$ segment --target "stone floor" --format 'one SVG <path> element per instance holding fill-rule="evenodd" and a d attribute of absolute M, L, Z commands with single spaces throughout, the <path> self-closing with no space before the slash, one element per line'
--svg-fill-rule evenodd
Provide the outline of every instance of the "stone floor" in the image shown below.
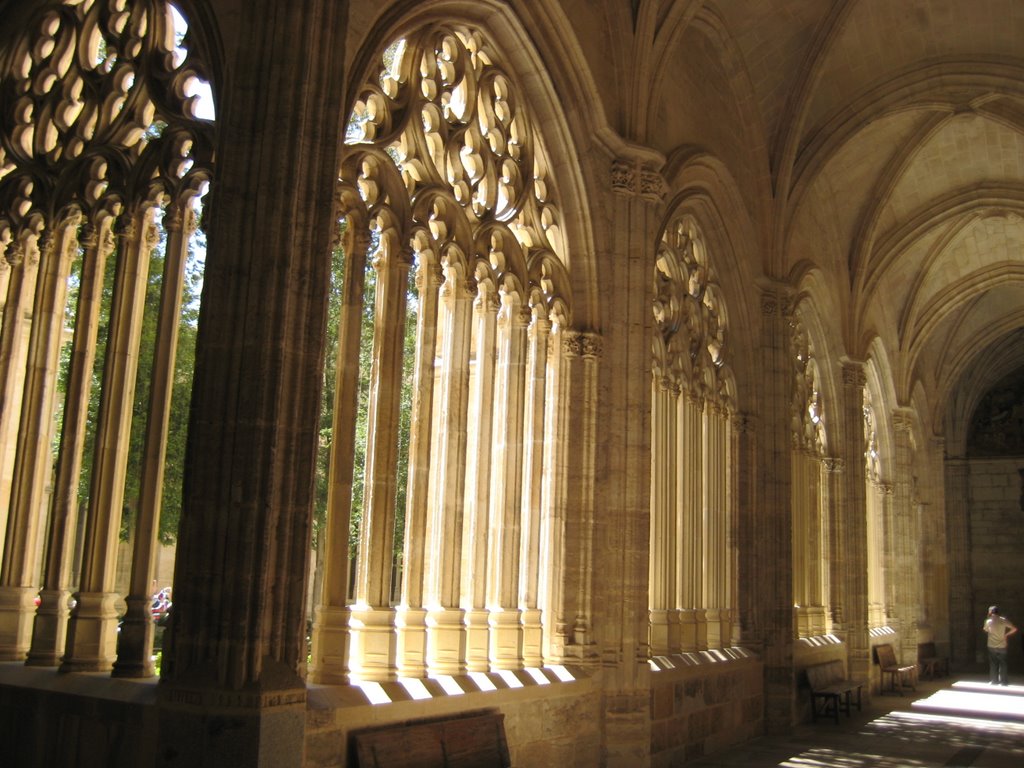
<path fill-rule="evenodd" d="M 842 717 L 838 726 L 831 720 L 802 724 L 785 735 L 767 736 L 687 765 L 756 768 L 915 768 L 942 766 L 981 768 L 1022 768 L 1024 761 L 1024 680 L 1006 687 L 993 687 L 979 674 L 918 683 L 916 692 L 900 696 L 877 696 L 859 713 L 855 711 L 850 718 Z"/>

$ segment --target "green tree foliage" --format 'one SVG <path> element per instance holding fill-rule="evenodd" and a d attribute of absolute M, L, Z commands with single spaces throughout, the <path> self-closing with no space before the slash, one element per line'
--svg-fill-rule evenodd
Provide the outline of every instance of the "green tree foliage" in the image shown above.
<path fill-rule="evenodd" d="M 161 543 L 174 544 L 180 515 L 187 424 L 195 358 L 195 345 L 205 252 L 205 236 L 198 230 L 190 243 L 185 272 L 166 455 L 159 533 Z M 148 411 L 149 392 L 166 246 L 166 234 L 161 230 L 159 243 L 150 258 L 133 413 L 121 530 L 122 539 L 128 540 L 138 513 L 143 447 Z M 99 328 L 87 419 L 85 449 L 79 481 L 79 504 L 81 511 L 87 508 L 91 483 L 100 397 L 117 263 L 124 254 L 120 249 L 107 260 L 103 282 Z M 81 262 L 84 255 L 80 252 L 69 281 L 69 298 L 65 314 L 67 328 L 75 327 L 81 279 Z M 69 377 L 71 345 L 70 334 L 61 352 L 58 384 L 61 397 L 56 434 L 59 439 L 64 397 Z M 55 439 L 54 448 L 55 457 L 59 446 Z"/>

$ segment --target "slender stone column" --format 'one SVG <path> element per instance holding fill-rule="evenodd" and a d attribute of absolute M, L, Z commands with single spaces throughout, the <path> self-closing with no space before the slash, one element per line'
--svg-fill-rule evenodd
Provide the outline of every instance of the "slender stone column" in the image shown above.
<path fill-rule="evenodd" d="M 233 41 L 218 89 L 216 180 L 213 184 L 182 512 L 174 580 L 174 605 L 165 642 L 159 705 L 160 739 L 156 750 L 163 768 L 203 765 L 301 767 L 304 755 L 306 630 L 305 611 L 330 265 L 330 241 L 336 226 L 335 193 L 344 80 L 346 6 L 329 0 L 252 1 L 243 15 L 231 16 Z"/>
<path fill-rule="evenodd" d="M 841 575 L 841 583 L 837 585 L 843 607 L 845 630 L 843 638 L 847 644 L 849 656 L 849 673 L 855 679 L 867 682 L 870 678 L 871 661 L 869 644 L 867 525 L 864 407 L 864 390 L 866 379 L 863 362 L 845 359 L 841 364 L 842 390 L 839 404 L 838 444 L 845 466 L 841 496 L 837 497 L 838 525 L 841 532 L 837 547 L 835 572 Z"/>
<path fill-rule="evenodd" d="M 329 461 L 327 505 L 322 589 L 319 605 L 315 608 L 312 635 L 312 658 L 309 674 L 311 681 L 322 684 L 340 684 L 348 682 L 349 628 L 348 600 L 350 567 L 349 539 L 355 458 L 355 439 L 358 405 L 361 320 L 365 288 L 365 270 L 369 239 L 365 223 L 352 216 L 345 232 L 343 246 L 345 257 L 339 325 L 333 417 L 333 437 Z"/>
<path fill-rule="evenodd" d="M 445 269 L 445 281 L 441 289 L 441 323 L 440 375 L 436 390 L 440 420 L 436 444 L 436 479 L 427 530 L 430 553 L 425 599 L 427 606 L 428 668 L 432 674 L 457 674 L 465 671 L 466 635 L 461 599 L 462 537 L 467 436 L 467 422 L 472 298 L 460 265 L 447 265 Z"/>
<path fill-rule="evenodd" d="M 568 366 L 563 353 L 565 345 L 563 329 L 557 325 L 552 330 L 548 351 L 545 397 L 544 427 L 547 438 L 544 445 L 544 464 L 548 470 L 543 474 L 541 517 L 540 524 L 539 589 L 543 615 L 543 660 L 545 664 L 560 664 L 564 660 L 566 647 L 571 639 L 564 595 L 564 564 L 565 516 L 568 502 L 567 475 L 566 426 L 568 415 Z"/>
<path fill-rule="evenodd" d="M 540 303 L 534 305 L 532 320 L 529 327 L 526 373 L 523 474 L 522 530 L 520 559 L 519 600 L 523 629 L 523 664 L 535 668 L 543 663 L 542 620 L 540 594 L 541 519 L 543 503 L 544 449 L 548 435 L 545 429 L 545 400 L 547 365 L 551 324 Z"/>
<path fill-rule="evenodd" d="M 976 648 L 976 633 L 961 630 L 966 627 L 973 628 L 971 581 L 971 536 L 969 520 L 969 462 L 963 457 L 950 457 L 945 460 L 945 489 L 950 593 L 950 624 L 952 628 L 950 660 L 952 665 L 962 668 L 974 663 Z"/>
<path fill-rule="evenodd" d="M 823 486 L 823 541 L 826 547 L 826 560 L 824 564 L 825 594 L 828 608 L 827 621 L 825 631 L 845 633 L 843 595 L 840 589 L 843 580 L 838 553 L 840 546 L 841 531 L 838 524 L 841 494 L 844 486 L 845 461 L 840 458 L 830 457 L 823 460 L 824 481 Z"/>
<path fill-rule="evenodd" d="M 78 214 L 74 214 L 70 219 L 60 223 L 46 240 L 38 267 L 32 308 L 23 307 L 25 314 L 33 317 L 25 351 L 19 426 L 16 437 L 17 444 L 0 575 L 0 658 L 22 660 L 29 649 L 34 611 L 33 603 L 38 585 L 37 541 L 45 516 L 46 487 L 49 481 L 56 378 L 66 302 L 68 277 L 77 243 Z M 19 413 L 6 411 L 0 419 L 14 421 Z M 12 323 L 12 329 L 22 330 L 21 321 Z M 23 359 L 19 350 L 16 358 Z"/>
<path fill-rule="evenodd" d="M 159 524 L 163 492 L 164 468 L 173 389 L 184 277 L 189 241 L 195 227 L 195 216 L 189 200 L 174 203 L 165 215 L 166 247 L 149 394 L 148 415 L 145 433 L 138 513 L 135 528 L 129 595 L 126 599 L 127 608 L 117 639 L 117 657 L 113 670 L 114 677 L 148 677 L 156 674 L 152 656 L 154 629 L 150 606 L 158 542 Z"/>
<path fill-rule="evenodd" d="M 396 244 L 385 241 L 373 264 L 377 274 L 368 411 L 364 505 L 360 531 L 360 554 L 357 565 L 355 604 L 352 613 L 352 673 L 366 680 L 391 680 L 397 676 L 397 636 L 394 625 L 395 613 L 391 605 L 391 579 L 393 556 L 398 448 L 404 341 L 410 254 Z"/>
<path fill-rule="evenodd" d="M 6 257 L 10 270 L 2 326 L 0 330 L 0 511 L 0 518 L 4 523 L 4 531 L 10 529 L 12 521 L 9 515 L 18 426 L 24 388 L 34 294 L 39 267 L 39 241 L 42 231 L 37 228 L 22 232 L 7 248 Z M 0 640 L 0 658 L 23 658 L 26 634 L 23 630 L 16 647 L 6 648 L 11 644 L 11 640 Z M 25 602 L 24 595 L 15 599 L 13 593 L 0 598 L 0 616 L 12 610 L 19 611 Z M 23 540 L 13 546 L 24 547 Z M 24 525 L 27 521 L 23 520 L 15 524 Z"/>
<path fill-rule="evenodd" d="M 915 497 L 914 480 L 914 458 L 915 448 L 914 425 L 916 414 L 909 408 L 896 408 L 893 414 L 893 422 L 895 433 L 895 493 L 893 515 L 894 560 L 896 575 L 895 606 L 900 626 L 901 661 L 908 664 L 917 662 L 917 629 L 921 599 L 920 578 L 922 564 L 918 501 Z"/>
<path fill-rule="evenodd" d="M 677 596 L 679 601 L 680 619 L 681 650 L 691 652 L 707 649 L 707 619 L 704 598 L 704 503 L 703 499 L 704 471 L 704 451 L 696 448 L 703 445 L 703 421 L 704 399 L 692 388 L 698 386 L 694 383 L 690 389 L 685 389 L 678 400 L 678 420 L 680 425 L 676 450 L 678 485 L 677 494 L 679 543 Z"/>
<path fill-rule="evenodd" d="M 705 604 L 707 611 L 707 644 L 709 648 L 728 647 L 728 630 L 723 637 L 723 617 L 727 623 L 726 574 L 726 560 L 727 512 L 725 505 L 725 485 L 728 475 L 725 459 L 725 410 L 716 400 L 708 400 L 705 416 L 705 472 L 704 495 L 705 524 L 704 547 L 705 575 Z"/>
<path fill-rule="evenodd" d="M 491 667 L 498 669 L 516 669 L 522 666 L 523 633 L 519 605 L 521 538 L 521 515 L 523 503 L 522 477 L 527 330 L 530 316 L 520 296 L 503 290 L 500 295 L 501 306 L 497 320 L 497 354 L 495 364 L 494 431 L 489 518 L 488 596 Z"/>
<path fill-rule="evenodd" d="M 434 363 L 437 331 L 438 295 L 441 279 L 435 251 L 424 242 L 418 246 L 416 279 L 419 305 L 414 365 L 413 397 L 410 422 L 409 466 L 403 561 L 402 602 L 397 610 L 396 621 L 398 629 L 398 671 L 401 676 L 422 677 L 427 671 L 426 611 L 424 607 L 424 590 L 426 543 L 434 389 Z"/>
<path fill-rule="evenodd" d="M 675 629 L 678 643 L 678 610 L 676 604 L 675 512 L 677 507 L 676 488 L 677 484 L 676 467 L 678 393 L 673 391 L 670 381 L 666 378 L 653 381 L 652 404 L 652 438 L 650 580 L 650 651 L 652 655 L 664 655 L 680 649 L 672 643 L 670 613 L 676 618 Z"/>
<path fill-rule="evenodd" d="M 83 252 L 74 335 L 72 341 L 62 427 L 47 535 L 43 587 L 33 627 L 31 646 L 26 664 L 55 667 L 63 656 L 68 618 L 69 583 L 78 517 L 79 480 L 85 445 L 86 428 L 106 263 L 114 249 L 114 237 L 111 230 L 113 218 L 101 213 L 90 226 L 82 241 Z"/>
<path fill-rule="evenodd" d="M 154 207 L 146 206 L 130 214 L 118 257 L 97 427 L 79 588 L 69 622 L 66 651 L 60 669 L 64 672 L 109 671 L 115 659 L 118 616 L 124 611 L 122 597 L 114 592 L 117 548 L 123 502 L 137 369 L 150 255 L 157 242 Z"/>
<path fill-rule="evenodd" d="M 479 285 L 474 305 L 474 364 L 470 379 L 470 393 L 466 483 L 466 509 L 462 533 L 463 539 L 462 598 L 467 634 L 467 671 L 488 671 L 490 663 L 489 615 L 487 601 L 487 574 L 489 550 L 489 502 L 491 487 L 494 411 L 496 336 L 499 301 L 491 283 Z"/>

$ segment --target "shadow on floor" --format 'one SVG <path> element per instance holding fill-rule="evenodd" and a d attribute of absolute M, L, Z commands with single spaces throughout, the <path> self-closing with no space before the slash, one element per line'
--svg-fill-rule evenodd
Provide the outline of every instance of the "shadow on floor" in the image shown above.
<path fill-rule="evenodd" d="M 903 697 L 875 696 L 862 712 L 842 721 L 837 727 L 831 720 L 797 725 L 789 734 L 766 736 L 730 750 L 689 764 L 695 766 L 742 766 L 746 768 L 920 768 L 935 766 L 983 768 L 1022 768 L 1024 764 L 1024 685 L 990 686 L 980 675 L 919 683 L 917 692 Z"/>

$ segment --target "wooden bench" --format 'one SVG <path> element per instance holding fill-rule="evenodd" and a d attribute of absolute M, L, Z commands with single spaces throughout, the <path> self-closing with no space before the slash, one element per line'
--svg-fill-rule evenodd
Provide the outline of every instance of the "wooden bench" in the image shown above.
<path fill-rule="evenodd" d="M 904 683 L 908 684 L 911 690 L 916 690 L 916 679 L 917 665 L 902 665 L 897 661 L 893 647 L 889 644 L 882 644 L 875 647 L 876 656 L 881 672 L 881 693 L 896 692 L 903 696 Z M 886 674 L 890 679 L 890 685 L 887 691 L 885 686 Z"/>
<path fill-rule="evenodd" d="M 817 721 L 818 715 L 832 716 L 838 725 L 841 711 L 850 717 L 852 696 L 856 694 L 855 702 L 859 712 L 862 706 L 862 683 L 845 678 L 843 662 L 836 660 L 809 666 L 806 671 L 812 698 L 812 721 Z"/>
<path fill-rule="evenodd" d="M 930 680 L 938 677 L 943 677 L 949 674 L 949 662 L 947 657 L 939 656 L 936 649 L 934 642 L 927 642 L 918 645 L 918 659 L 919 673 L 921 677 L 927 676 Z"/>
<path fill-rule="evenodd" d="M 353 734 L 358 768 L 467 768 L 479 766 L 491 766 L 495 768 L 509 768 L 511 763 L 503 725 L 504 715 L 499 713 L 485 713 L 460 717 L 399 723 Z"/>

